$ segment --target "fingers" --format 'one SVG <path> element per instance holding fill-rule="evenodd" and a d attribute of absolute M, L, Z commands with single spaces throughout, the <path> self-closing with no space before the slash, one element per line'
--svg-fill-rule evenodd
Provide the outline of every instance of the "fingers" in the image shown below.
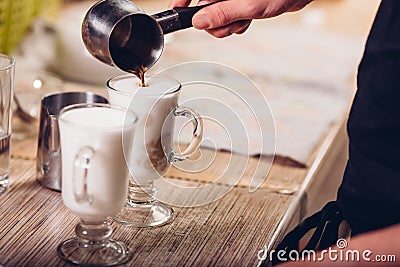
<path fill-rule="evenodd" d="M 249 27 L 251 23 L 251 20 L 240 20 L 242 21 L 237 21 L 228 25 L 216 28 L 210 29 L 206 29 L 207 32 L 212 35 L 218 38 L 221 38 L 229 36 L 235 33 L 236 34 L 241 34 L 245 32 Z"/>
<path fill-rule="evenodd" d="M 289 12 L 293 12 L 301 10 L 303 8 L 313 1 L 314 0 L 304 0 L 302 1 L 296 2 L 294 6 L 287 10 Z"/>
<path fill-rule="evenodd" d="M 233 32 L 236 34 L 242 34 L 250 27 L 251 21 L 252 20 L 250 20 L 247 26 L 243 27 L 244 28 L 237 30 L 239 31 Z"/>
<path fill-rule="evenodd" d="M 250 4 L 245 4 L 241 1 L 226 1 L 218 2 L 210 6 L 204 8 L 195 14 L 192 21 L 193 25 L 196 29 L 206 30 L 216 29 L 226 25 L 228 25 L 237 21 L 246 20 L 254 18 L 254 10 L 252 9 Z"/>
<path fill-rule="evenodd" d="M 191 0 L 170 0 L 170 2 L 168 6 L 168 9 L 171 9 L 175 7 L 184 7 L 189 6 L 189 5 L 191 2 Z"/>

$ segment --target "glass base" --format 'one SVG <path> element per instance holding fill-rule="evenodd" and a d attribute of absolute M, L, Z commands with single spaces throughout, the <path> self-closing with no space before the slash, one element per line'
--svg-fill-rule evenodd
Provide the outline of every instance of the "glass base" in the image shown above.
<path fill-rule="evenodd" d="M 142 228 L 145 227 L 159 226 L 164 225 L 172 221 L 174 216 L 174 212 L 171 207 L 158 201 L 154 201 L 150 203 L 140 204 L 131 203 L 128 201 L 123 209 L 115 216 L 112 219 L 124 225 Z"/>
<path fill-rule="evenodd" d="M 99 244 L 82 242 L 79 238 L 75 237 L 65 241 L 58 245 L 57 250 L 58 255 L 64 260 L 70 263 L 79 265 L 90 266 L 113 266 L 122 264 L 128 261 L 131 255 L 128 251 L 127 247 L 123 243 L 116 241 L 112 240 L 108 240 Z"/>

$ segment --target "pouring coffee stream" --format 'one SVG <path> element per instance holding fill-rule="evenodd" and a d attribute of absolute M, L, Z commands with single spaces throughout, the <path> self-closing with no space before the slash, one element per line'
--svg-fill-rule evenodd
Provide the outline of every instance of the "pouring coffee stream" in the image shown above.
<path fill-rule="evenodd" d="M 178 7 L 155 14 L 151 15 L 147 15 L 141 8 L 129 0 L 104 0 L 98 2 L 90 8 L 85 17 L 82 26 L 82 39 L 90 54 L 104 63 L 117 67 L 124 71 L 134 74 L 139 77 L 144 85 L 144 73 L 157 62 L 162 53 L 164 45 L 164 35 L 176 31 L 192 27 L 192 18 L 197 11 L 213 3 L 200 6 L 190 7 Z"/>

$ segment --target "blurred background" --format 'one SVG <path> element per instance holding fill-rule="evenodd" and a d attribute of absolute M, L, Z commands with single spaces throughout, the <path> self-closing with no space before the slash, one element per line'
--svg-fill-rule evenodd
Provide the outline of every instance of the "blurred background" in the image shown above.
<path fill-rule="evenodd" d="M 17 65 L 19 70 L 39 69 L 52 70 L 67 80 L 97 84 L 102 84 L 105 78 L 115 75 L 116 71 L 93 59 L 87 54 L 80 39 L 80 28 L 83 16 L 89 7 L 97 1 L 73 0 L 0 0 L 0 53 L 12 53 L 21 63 Z M 269 20 L 257 21 L 245 35 L 256 36 L 264 49 L 268 49 L 269 41 L 273 37 L 264 36 L 270 31 L 281 32 L 283 26 L 291 27 L 302 33 L 318 32 L 326 32 L 353 40 L 357 39 L 361 48 L 363 44 L 379 0 L 366 1 L 360 0 L 316 0 L 303 11 L 285 15 Z M 167 0 L 139 0 L 134 2 L 150 14 L 165 10 L 168 4 Z M 202 33 L 196 33 L 195 37 L 209 42 L 211 46 L 229 46 L 238 39 L 247 39 L 237 36 L 230 37 L 230 42 L 216 41 Z M 262 37 L 261 32 L 251 35 L 252 28 L 260 29 L 267 32 Z M 191 47 L 187 46 L 183 53 L 192 53 Z M 174 33 L 166 36 L 168 42 L 173 39 Z M 213 54 L 214 61 L 225 61 Z M 187 44 L 188 38 L 194 36 L 187 33 L 187 37 L 183 36 Z M 292 50 L 299 50 L 295 48 L 296 43 L 292 43 Z M 247 48 L 241 42 L 237 47 Z M 313 54 L 308 54 L 309 59 L 313 58 Z M 302 38 L 307 41 L 308 34 Z M 92 73 L 88 67 L 94 68 Z M 109 74 L 98 78 L 104 73 Z M 285 40 L 293 42 L 289 39 Z"/>

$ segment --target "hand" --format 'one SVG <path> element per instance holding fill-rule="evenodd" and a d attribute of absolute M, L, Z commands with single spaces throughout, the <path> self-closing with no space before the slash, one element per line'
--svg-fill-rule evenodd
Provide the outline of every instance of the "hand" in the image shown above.
<path fill-rule="evenodd" d="M 239 34 L 245 32 L 250 25 L 252 19 L 261 19 L 274 17 L 286 12 L 290 12 L 300 10 L 313 0 L 224 0 L 214 4 L 204 8 L 195 14 L 192 20 L 193 25 L 196 29 L 205 30 L 213 36 L 220 38 L 228 36 L 234 33 Z M 192 0 L 171 0 L 169 7 L 172 8 L 178 6 L 188 6 Z M 213 1 L 204 0 L 197 3 L 200 5 Z"/>

